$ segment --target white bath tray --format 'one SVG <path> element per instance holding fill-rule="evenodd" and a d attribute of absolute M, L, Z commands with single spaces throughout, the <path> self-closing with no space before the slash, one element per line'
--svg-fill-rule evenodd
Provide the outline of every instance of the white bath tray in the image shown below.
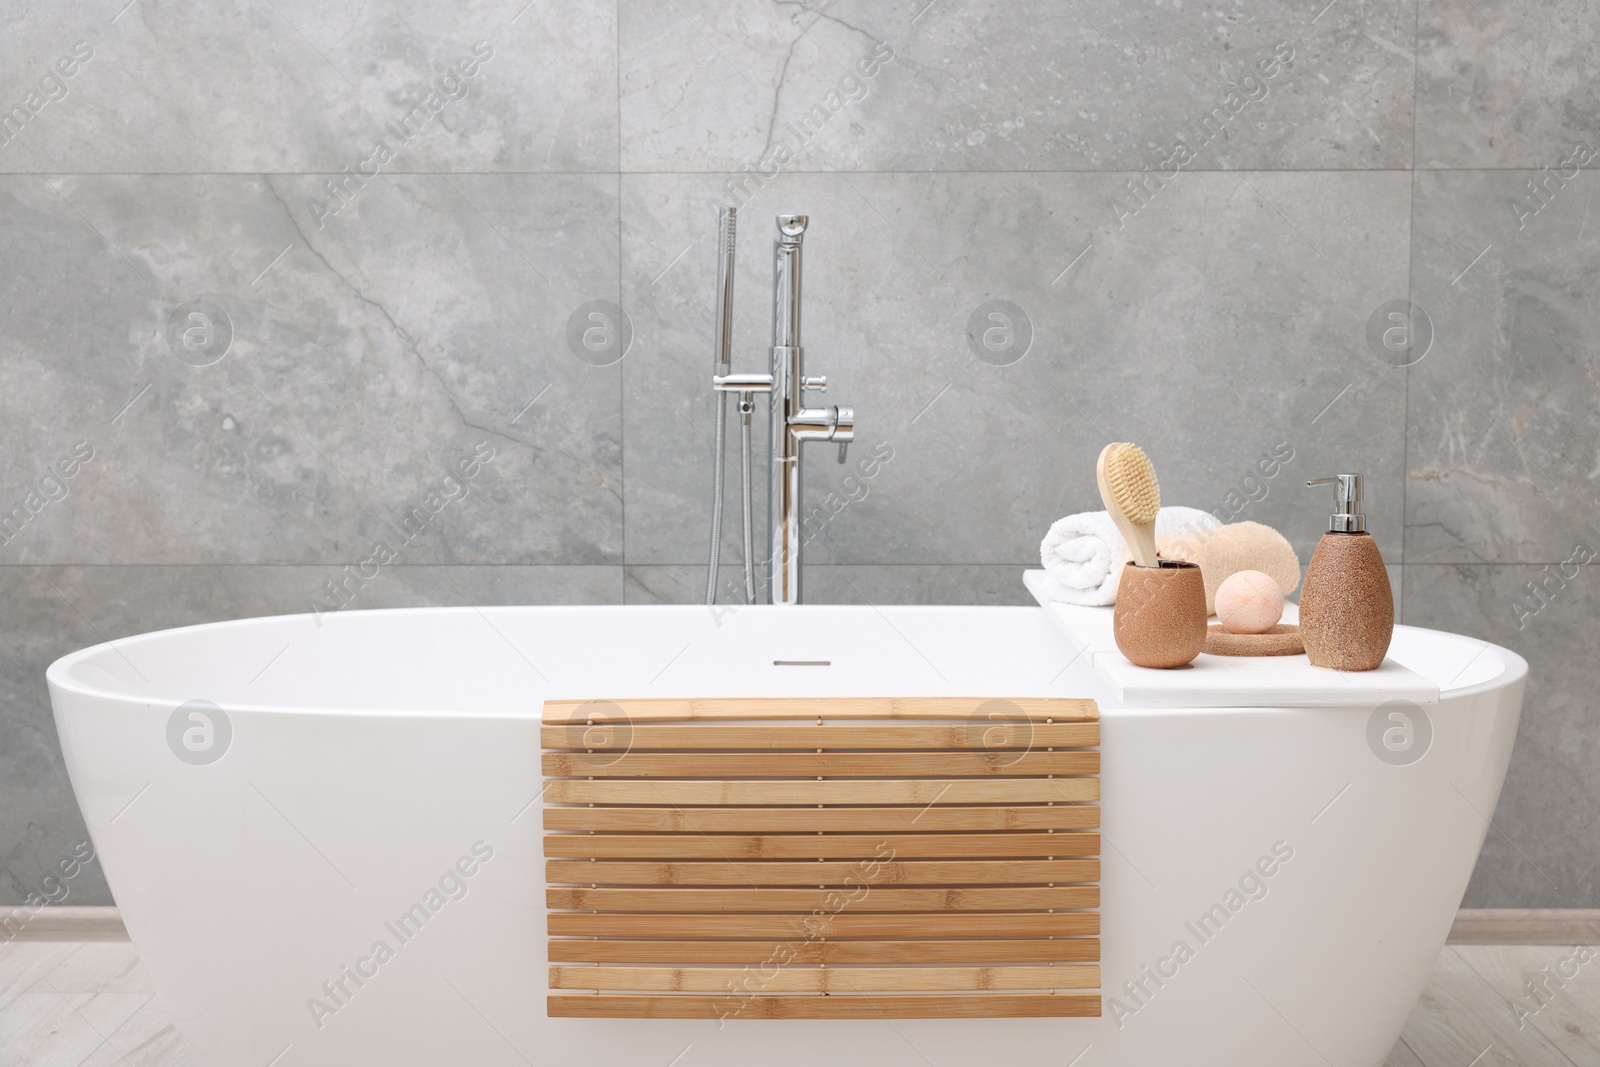
<path fill-rule="evenodd" d="M 1439 702 L 1439 686 L 1389 658 L 1373 672 L 1344 672 L 1311 667 L 1305 656 L 1231 657 L 1201 653 L 1190 666 L 1169 671 L 1134 666 L 1117 650 L 1113 634 L 1113 608 L 1077 606 L 1051 600 L 1045 591 L 1044 570 L 1026 570 L 1023 583 L 1059 627 L 1086 652 L 1098 673 L 1115 689 L 1123 704 L 1134 707 L 1300 707 L 1374 705 L 1399 698 L 1423 705 Z M 1297 622 L 1297 606 L 1287 604 L 1283 621 Z"/>

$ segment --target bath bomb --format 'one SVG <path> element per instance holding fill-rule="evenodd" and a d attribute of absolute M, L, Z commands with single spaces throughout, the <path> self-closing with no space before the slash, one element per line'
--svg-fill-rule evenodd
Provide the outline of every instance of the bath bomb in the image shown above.
<path fill-rule="evenodd" d="M 1243 634 L 1265 633 L 1280 621 L 1284 607 L 1284 596 L 1277 582 L 1266 573 L 1255 570 L 1244 570 L 1232 574 L 1221 583 L 1216 592 L 1216 611 L 1221 627 L 1230 633 Z"/>

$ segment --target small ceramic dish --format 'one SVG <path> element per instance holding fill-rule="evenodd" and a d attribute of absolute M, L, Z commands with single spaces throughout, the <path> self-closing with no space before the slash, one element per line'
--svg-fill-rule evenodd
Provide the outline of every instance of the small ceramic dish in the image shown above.
<path fill-rule="evenodd" d="M 1219 625 L 1211 625 L 1208 630 L 1203 650 L 1208 654 L 1228 656 L 1278 656 L 1304 654 L 1303 642 L 1298 625 L 1278 623 L 1266 632 L 1255 634 L 1249 633 L 1239 634 L 1226 631 Z"/>

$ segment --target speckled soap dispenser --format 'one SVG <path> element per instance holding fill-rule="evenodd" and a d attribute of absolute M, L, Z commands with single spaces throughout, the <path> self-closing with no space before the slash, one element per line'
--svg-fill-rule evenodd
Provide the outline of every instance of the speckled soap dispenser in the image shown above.
<path fill-rule="evenodd" d="M 1309 661 L 1314 666 L 1345 671 L 1367 671 L 1382 664 L 1394 630 L 1394 601 L 1384 562 L 1361 513 L 1362 475 L 1345 474 L 1306 482 L 1308 486 L 1335 485 L 1338 507 L 1308 566 L 1299 603 L 1299 627 Z"/>

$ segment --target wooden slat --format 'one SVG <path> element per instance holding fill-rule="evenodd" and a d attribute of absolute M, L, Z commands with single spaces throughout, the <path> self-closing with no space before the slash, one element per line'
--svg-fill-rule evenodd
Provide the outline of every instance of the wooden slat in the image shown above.
<path fill-rule="evenodd" d="M 908 832 L 1069 829 L 1093 829 L 1099 826 L 1099 808 L 1093 805 L 1059 804 L 1015 806 L 883 806 L 816 808 L 792 807 L 545 807 L 544 829 L 556 831 L 651 832 L 719 832 L 888 831 Z"/>
<path fill-rule="evenodd" d="M 632 752 L 602 759 L 582 753 L 546 753 L 542 758 L 543 773 L 549 777 L 706 778 L 821 776 L 833 777 L 918 777 L 1086 775 L 1099 772 L 1100 759 L 1098 751 L 1066 750 L 1053 752 L 996 750 L 988 752 L 915 751 L 899 752 L 750 753 L 738 752 Z"/>
<path fill-rule="evenodd" d="M 984 834 L 947 833 L 902 835 L 796 834 L 762 835 L 658 834 L 654 835 L 598 834 L 556 834 L 544 836 L 546 857 L 614 859 L 858 859 L 877 860 L 925 858 L 959 859 L 1029 857 L 1079 857 L 1099 854 L 1099 833 L 1077 832 L 1046 833 L 1019 832 Z"/>
<path fill-rule="evenodd" d="M 547 804 L 572 803 L 700 806 L 707 805 L 886 804 L 953 805 L 995 803 L 1010 804 L 1098 801 L 1100 794 L 1098 778 L 998 778 L 987 779 L 782 781 L 604 780 L 593 781 L 571 780 L 547 782 L 543 799 Z"/>
<path fill-rule="evenodd" d="M 1093 908 L 1100 904 L 1099 886 L 948 888 L 880 888 L 859 877 L 855 886 L 835 890 L 775 888 L 756 889 L 576 888 L 547 888 L 547 908 L 602 911 L 699 912 L 802 912 L 848 908 L 854 912 L 887 911 L 1010 911 Z"/>
<path fill-rule="evenodd" d="M 1085 963 L 1100 959 L 1100 940 L 1094 936 L 1020 939 L 914 940 L 828 940 L 786 939 L 776 944 L 772 939 L 695 941 L 558 939 L 548 941 L 550 963 L 591 963 L 680 964 L 686 962 L 762 966 L 800 964 L 848 965 L 853 964 L 1036 963 Z"/>
<path fill-rule="evenodd" d="M 1099 915 L 1095 912 L 915 913 L 841 914 L 817 916 L 809 914 L 675 914 L 668 918 L 658 914 L 555 912 L 547 914 L 548 930 L 551 937 L 694 938 L 801 938 L 814 937 L 872 939 L 910 938 L 915 939 L 1062 937 L 1099 935 Z M 680 962 L 703 962 L 691 950 Z"/>
<path fill-rule="evenodd" d="M 1019 994 L 832 996 L 759 996 L 742 999 L 730 996 L 658 995 L 549 995 L 548 1016 L 589 1018 L 768 1019 L 997 1018 L 1046 1017 L 1097 1017 L 1102 1013 L 1099 995 L 1075 993 L 1027 995 Z"/>
<path fill-rule="evenodd" d="M 860 861 L 803 862 L 791 861 L 702 861 L 674 862 L 563 860 L 546 860 L 546 880 L 551 883 L 571 883 L 591 885 L 692 886 L 842 886 L 849 878 L 852 885 L 865 880 Z M 1100 861 L 1095 858 L 1058 860 L 894 861 L 881 864 L 871 881 L 873 885 L 1069 884 L 1099 881 Z"/>
<path fill-rule="evenodd" d="M 832 968 L 788 965 L 778 968 L 772 977 L 733 967 L 550 966 L 548 988 L 611 991 L 713 993 L 744 991 L 766 994 L 822 992 L 872 992 L 1041 990 L 1098 988 L 1100 981 L 1099 966 L 1012 965 L 971 967 L 862 967 Z"/>
<path fill-rule="evenodd" d="M 945 720 L 987 715 L 995 698 L 920 697 L 916 698 L 770 698 L 626 699 L 614 701 L 545 701 L 542 722 L 559 724 L 583 721 L 597 713 L 601 721 L 618 718 L 618 710 L 631 723 L 750 720 L 853 720 L 898 719 Z M 1066 698 L 1000 698 L 1000 711 L 1005 717 L 1015 713 L 1032 721 L 1055 722 L 1089 722 L 1099 720 L 1098 708 L 1094 700 Z"/>
<path fill-rule="evenodd" d="M 980 720 L 944 725 L 900 724 L 872 725 L 803 724 L 785 725 L 720 724 L 708 731 L 703 724 L 664 725 L 605 722 L 595 729 L 581 724 L 547 725 L 541 726 L 541 746 L 546 749 L 604 752 L 664 750 L 880 750 L 934 749 L 999 750 L 1092 747 L 1101 742 L 1098 722 L 1047 723 L 1004 719 Z"/>

